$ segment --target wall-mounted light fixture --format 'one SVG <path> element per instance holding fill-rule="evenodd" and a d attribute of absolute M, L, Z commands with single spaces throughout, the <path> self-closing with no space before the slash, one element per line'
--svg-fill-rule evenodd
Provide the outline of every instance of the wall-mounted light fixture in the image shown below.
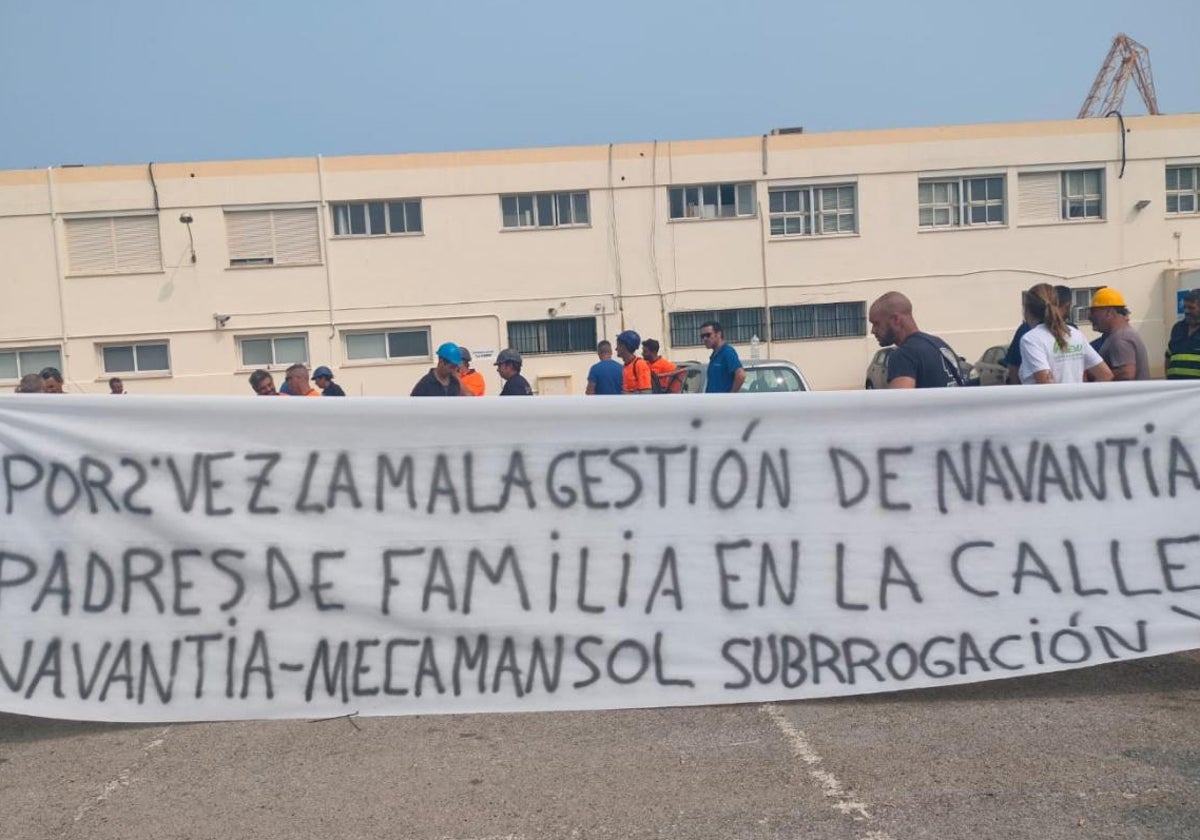
<path fill-rule="evenodd" d="M 232 315 L 214 313 L 212 317 L 213 317 L 215 324 L 218 329 L 224 328 L 230 319 Z"/>
<path fill-rule="evenodd" d="M 1151 204 L 1151 200 L 1147 199 L 1143 199 L 1136 202 L 1135 206 L 1135 210 L 1140 211 L 1146 208 Z"/>
<path fill-rule="evenodd" d="M 194 264 L 197 260 L 191 226 L 194 217 L 189 213 L 185 212 L 179 216 L 179 221 L 184 224 L 187 228 L 189 239 L 190 254 L 191 262 Z"/>

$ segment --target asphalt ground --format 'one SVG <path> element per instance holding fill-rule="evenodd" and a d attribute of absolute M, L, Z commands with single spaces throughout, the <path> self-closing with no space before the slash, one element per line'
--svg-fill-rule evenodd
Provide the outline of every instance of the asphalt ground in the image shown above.
<path fill-rule="evenodd" d="M 653 710 L 133 726 L 55 721 L 0 714 L 0 837 L 5 840 L 298 839 L 531 840 L 545 838 L 785 838 L 789 840 L 913 840 L 917 838 L 1149 838 L 1200 839 L 1200 653 L 1189 653 L 1037 677 L 831 701 Z"/>

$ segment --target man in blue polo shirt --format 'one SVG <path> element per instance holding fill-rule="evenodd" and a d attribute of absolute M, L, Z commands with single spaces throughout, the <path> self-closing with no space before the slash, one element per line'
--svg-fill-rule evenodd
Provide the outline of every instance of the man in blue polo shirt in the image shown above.
<path fill-rule="evenodd" d="M 623 369 L 621 364 L 613 359 L 613 346 L 608 340 L 598 342 L 597 351 L 600 361 L 591 366 L 587 378 L 588 383 L 586 395 L 622 395 L 623 379 Z"/>
<path fill-rule="evenodd" d="M 703 344 L 712 351 L 707 368 L 705 387 L 705 393 L 726 393 L 739 391 L 744 383 L 746 374 L 739 357 L 732 345 L 725 342 L 721 325 L 715 321 L 707 321 L 701 325 L 699 335 Z"/>

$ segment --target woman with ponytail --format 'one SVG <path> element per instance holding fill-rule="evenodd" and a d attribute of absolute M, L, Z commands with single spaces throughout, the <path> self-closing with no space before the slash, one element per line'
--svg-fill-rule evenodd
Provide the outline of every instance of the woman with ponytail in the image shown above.
<path fill-rule="evenodd" d="M 1113 377 L 1112 372 L 1078 329 L 1068 324 L 1060 307 L 1054 287 L 1048 284 L 1038 284 L 1023 293 L 1024 315 L 1031 328 L 1021 339 L 1020 345 L 1022 360 L 1020 368 L 1020 380 L 1022 384 L 1076 383 L 1084 381 L 1086 371 L 1091 381 L 1110 381 Z"/>

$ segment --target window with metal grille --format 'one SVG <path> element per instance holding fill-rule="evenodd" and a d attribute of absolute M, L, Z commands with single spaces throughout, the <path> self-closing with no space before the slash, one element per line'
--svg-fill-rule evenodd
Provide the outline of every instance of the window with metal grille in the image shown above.
<path fill-rule="evenodd" d="M 1066 220 L 1103 218 L 1103 170 L 1099 169 L 1068 171 L 1061 172 L 1061 219 Z"/>
<path fill-rule="evenodd" d="M 409 328 L 344 333 L 346 357 L 349 361 L 387 360 L 394 359 L 427 359 L 431 356 L 430 347 L 430 332 L 428 327 Z"/>
<path fill-rule="evenodd" d="M 856 185 L 852 184 L 775 188 L 769 190 L 770 235 L 775 236 L 797 236 L 851 234 L 857 232 Z"/>
<path fill-rule="evenodd" d="M 559 193 L 532 193 L 504 195 L 500 196 L 503 228 L 545 228 L 586 226 L 590 224 L 589 197 L 588 192 L 563 192 Z"/>
<path fill-rule="evenodd" d="M 763 307 L 733 309 L 674 312 L 670 314 L 671 345 L 675 347 L 702 346 L 699 336 L 700 325 L 708 321 L 717 321 L 721 326 L 724 340 L 733 343 L 748 343 L 754 335 L 762 339 L 765 335 L 765 311 Z"/>
<path fill-rule="evenodd" d="M 1091 302 L 1095 294 L 1101 287 L 1071 288 L 1072 296 L 1072 305 L 1069 320 L 1075 324 L 1090 323 L 1090 314 Z"/>
<path fill-rule="evenodd" d="M 293 335 L 257 336 L 242 337 L 238 340 L 242 366 L 248 368 L 268 368 L 299 363 L 308 364 L 309 360 L 306 334 Z"/>
<path fill-rule="evenodd" d="M 60 347 L 22 347 L 17 348 L 0 349 L 0 381 L 11 383 L 30 373 L 38 373 L 46 367 L 62 368 Z"/>
<path fill-rule="evenodd" d="M 1200 166 L 1167 166 L 1166 171 L 1166 209 L 1169 214 L 1184 214 L 1200 212 Z"/>
<path fill-rule="evenodd" d="M 866 335 L 866 301 L 770 307 L 771 340 L 779 341 L 815 339 Z"/>
<path fill-rule="evenodd" d="M 317 207 L 303 208 L 225 210 L 230 266 L 273 266 L 319 264 L 321 259 Z"/>
<path fill-rule="evenodd" d="M 331 204 L 333 223 L 333 235 L 337 237 L 418 234 L 423 232 L 421 200 L 417 199 L 360 202 L 340 202 Z"/>
<path fill-rule="evenodd" d="M 918 207 L 919 227 L 926 228 L 1001 225 L 1005 223 L 1005 201 L 1004 176 L 988 176 L 948 179 L 922 179 L 918 185 Z"/>
<path fill-rule="evenodd" d="M 749 182 L 737 183 L 721 183 L 668 187 L 670 220 L 751 217 L 755 215 L 755 184 Z"/>
<path fill-rule="evenodd" d="M 531 321 L 508 321 L 508 344 L 524 355 L 559 353 L 595 352 L 597 341 L 596 321 L 594 317 L 577 318 L 559 318 Z"/>
<path fill-rule="evenodd" d="M 162 264 L 158 218 L 157 214 L 69 218 L 64 221 L 68 256 L 68 273 L 73 275 L 154 272 L 162 270 Z"/>
<path fill-rule="evenodd" d="M 169 342 L 146 342 L 120 345 L 105 345 L 101 349 L 104 373 L 147 373 L 170 372 L 169 352 Z"/>

